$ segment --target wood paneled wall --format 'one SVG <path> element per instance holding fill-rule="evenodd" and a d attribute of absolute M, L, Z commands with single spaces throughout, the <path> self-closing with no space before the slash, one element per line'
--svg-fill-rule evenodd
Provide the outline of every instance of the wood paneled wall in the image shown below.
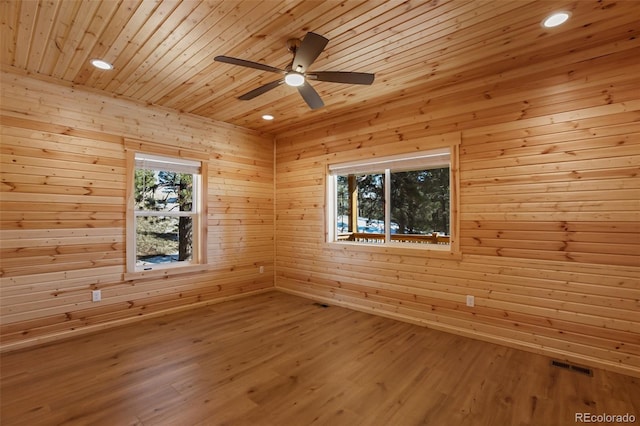
<path fill-rule="evenodd" d="M 197 303 L 207 303 L 273 287 L 274 268 L 273 137 L 185 114 L 108 97 L 102 94 L 56 85 L 7 70 L 2 74 L 1 144 L 2 156 L 0 299 L 3 349 L 24 345 L 64 335 L 75 330 L 89 330 L 157 312 L 178 309 Z M 124 138 L 132 138 L 167 146 L 208 153 L 208 270 L 190 274 L 154 277 L 125 281 L 125 161 Z M 102 302 L 91 303 L 92 289 L 102 289 Z"/>
<path fill-rule="evenodd" d="M 470 75 L 436 90 L 397 94 L 381 104 L 286 131 L 277 137 L 275 175 L 272 137 L 192 116 L 35 79 L 12 69 L 2 72 L 2 168 L 0 314 L 3 348 L 16 347 L 78 331 L 95 329 L 144 315 L 215 301 L 273 287 L 286 291 L 424 325 L 625 373 L 640 376 L 640 250 L 639 209 L 640 179 L 640 73 L 638 40 L 633 37 L 522 68 L 502 69 L 489 79 Z M 324 242 L 326 164 L 330 162 L 413 151 L 453 132 L 460 135 L 460 227 L 461 257 L 451 259 L 403 250 L 332 245 Z M 209 153 L 208 243 L 209 271 L 178 276 L 124 281 L 124 137 Z M 102 289 L 104 301 L 92 304 L 89 290 Z M 475 295 L 475 308 L 465 307 L 465 295 Z"/>
<path fill-rule="evenodd" d="M 598 367 L 640 376 L 640 91 L 640 47 L 635 37 L 604 44 L 591 52 L 573 51 L 561 58 L 496 73 L 491 79 L 470 77 L 434 91 L 406 93 L 381 105 L 277 135 L 276 145 L 276 287 L 289 292 Z M 329 244 L 324 241 L 325 176 L 327 163 L 415 151 L 433 137 L 460 131 L 461 229 L 461 259 L 442 259 L 425 253 Z M 475 308 L 465 306 L 465 295 L 475 295 Z"/>

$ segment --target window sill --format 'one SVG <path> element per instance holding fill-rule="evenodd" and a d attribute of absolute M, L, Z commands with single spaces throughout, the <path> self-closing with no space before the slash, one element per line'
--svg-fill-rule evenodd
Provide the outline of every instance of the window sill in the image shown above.
<path fill-rule="evenodd" d="M 326 247 L 331 250 L 334 250 L 362 252 L 408 256 L 458 260 L 462 258 L 462 253 L 458 251 L 452 251 L 451 245 L 423 244 L 417 246 L 414 244 L 402 244 L 398 243 L 388 244 L 373 244 L 354 242 L 327 242 Z"/>
<path fill-rule="evenodd" d="M 207 270 L 210 266 L 202 263 L 197 265 L 189 265 L 174 267 L 159 267 L 149 270 L 144 270 L 132 272 L 127 272 L 123 274 L 123 281 L 129 281 L 141 279 L 167 277 L 185 274 L 195 273 Z"/>

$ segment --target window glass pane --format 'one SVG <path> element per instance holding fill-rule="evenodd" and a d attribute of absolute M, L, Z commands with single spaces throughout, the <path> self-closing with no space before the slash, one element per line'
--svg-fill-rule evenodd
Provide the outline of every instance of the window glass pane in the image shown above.
<path fill-rule="evenodd" d="M 337 234 L 347 233 L 350 229 L 349 224 L 351 212 L 350 205 L 349 187 L 348 184 L 349 179 L 348 176 L 337 176 L 336 187 L 337 197 L 336 201 L 337 213 L 337 224 L 336 222 L 337 230 Z"/>
<path fill-rule="evenodd" d="M 160 171 L 139 168 L 135 170 L 135 209 L 139 211 L 193 211 L 193 175 L 191 174 L 168 171 Z"/>
<path fill-rule="evenodd" d="M 403 243 L 421 244 L 426 248 L 434 244 L 446 246 L 437 249 L 457 249 L 454 238 L 451 234 L 451 224 L 456 219 L 451 217 L 451 211 L 456 201 L 451 199 L 452 187 L 450 189 L 452 156 L 456 151 L 451 146 L 426 151 L 328 165 L 328 171 L 335 184 L 328 186 L 334 198 L 326 204 L 332 208 L 328 213 L 331 241 L 354 241 L 368 243 L 396 244 Z"/>
<path fill-rule="evenodd" d="M 191 217 L 141 216 L 136 218 L 136 266 L 141 266 L 191 260 L 192 256 L 193 232 L 193 221 Z"/>
<path fill-rule="evenodd" d="M 336 206 L 337 210 L 336 225 L 337 239 L 342 240 L 376 242 L 384 242 L 384 173 L 373 174 L 336 176 Z M 370 234 L 364 237 L 353 234 Z"/>
<path fill-rule="evenodd" d="M 390 231 L 392 235 L 391 240 L 401 242 L 449 244 L 450 208 L 449 167 L 433 169 L 401 172 L 391 172 L 391 206 Z"/>

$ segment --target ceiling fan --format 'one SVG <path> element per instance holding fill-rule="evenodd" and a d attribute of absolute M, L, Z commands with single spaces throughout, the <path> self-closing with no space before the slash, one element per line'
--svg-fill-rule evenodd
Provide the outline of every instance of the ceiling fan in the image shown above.
<path fill-rule="evenodd" d="M 326 71 L 308 72 L 308 69 L 321 53 L 329 41 L 327 38 L 309 31 L 302 40 L 296 39 L 291 39 L 287 41 L 288 50 L 294 55 L 292 62 L 284 69 L 278 68 L 256 62 L 225 56 L 216 56 L 214 60 L 220 62 L 247 67 L 283 75 L 283 77 L 252 90 L 239 97 L 240 100 L 250 100 L 279 86 L 284 83 L 297 88 L 302 97 L 311 109 L 317 109 L 323 107 L 324 103 L 315 89 L 309 84 L 310 80 L 339 83 L 369 85 L 373 83 L 375 75 L 369 73 L 334 71 Z"/>

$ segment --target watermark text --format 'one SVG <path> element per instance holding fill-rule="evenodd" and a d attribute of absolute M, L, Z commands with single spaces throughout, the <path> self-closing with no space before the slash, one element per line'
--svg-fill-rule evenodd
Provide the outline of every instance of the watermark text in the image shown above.
<path fill-rule="evenodd" d="M 630 413 L 620 414 L 608 414 L 606 413 L 598 414 L 583 412 L 575 412 L 575 422 L 578 423 L 636 423 L 636 416 Z"/>

